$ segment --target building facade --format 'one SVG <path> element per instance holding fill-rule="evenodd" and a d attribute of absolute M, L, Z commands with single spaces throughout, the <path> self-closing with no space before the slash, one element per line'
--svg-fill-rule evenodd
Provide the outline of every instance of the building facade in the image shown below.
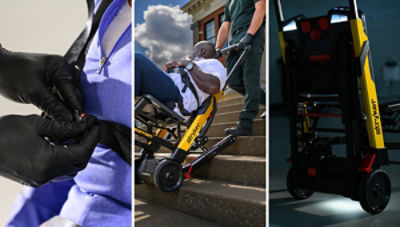
<path fill-rule="evenodd" d="M 192 16 L 192 22 L 191 29 L 193 32 L 193 44 L 203 40 L 207 40 L 215 44 L 217 35 L 220 27 L 222 23 L 224 12 L 224 8 L 227 0 L 190 0 L 187 4 L 182 7 L 182 10 Z M 265 51 L 263 57 L 263 63 L 261 69 L 261 87 L 265 90 L 265 74 L 266 70 L 265 57 Z M 225 56 L 219 60 L 225 64 Z"/>

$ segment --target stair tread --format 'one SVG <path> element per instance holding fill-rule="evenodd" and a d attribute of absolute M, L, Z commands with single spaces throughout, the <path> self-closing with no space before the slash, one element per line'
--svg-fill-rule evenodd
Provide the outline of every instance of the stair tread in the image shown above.
<path fill-rule="evenodd" d="M 240 113 L 241 111 L 242 110 L 238 110 L 234 111 L 224 112 L 219 113 L 217 110 L 216 116 L 221 115 L 226 115 Z M 264 108 L 259 108 L 259 112 L 263 111 L 266 109 Z"/>
<path fill-rule="evenodd" d="M 212 159 L 216 159 L 228 161 L 236 161 L 255 162 L 259 162 L 264 163 L 266 162 L 266 158 L 264 156 L 246 155 L 232 155 L 222 154 L 218 154 Z M 187 159 L 195 158 L 199 157 L 201 155 L 200 151 L 199 153 L 192 153 L 188 155 Z M 157 157 L 167 157 L 171 154 L 167 153 L 155 153 L 154 156 Z M 140 154 L 137 152 L 136 151 L 135 156 L 137 156 Z"/>
<path fill-rule="evenodd" d="M 239 202 L 246 202 L 261 206 L 265 206 L 266 202 L 266 189 L 263 187 L 252 186 L 242 185 L 226 182 L 214 180 L 193 178 L 188 180 L 184 181 L 178 192 L 172 193 L 165 194 L 165 195 L 178 193 L 179 194 L 187 192 L 197 193 L 206 195 L 214 197 L 221 197 L 227 199 L 233 200 Z M 143 184 L 135 186 L 138 187 L 144 186 L 155 187 Z"/>
<path fill-rule="evenodd" d="M 237 122 L 226 122 L 222 123 L 213 123 L 211 126 L 210 130 L 212 127 L 212 126 L 225 125 L 230 125 L 235 124 L 235 126 Z M 265 121 L 265 119 L 254 119 L 254 124 Z"/>
<path fill-rule="evenodd" d="M 139 198 L 135 198 L 135 226 L 146 227 L 158 226 L 173 227 L 186 227 L 190 222 L 190 226 L 197 227 L 209 226 L 211 227 L 218 226 L 218 225 L 182 212 L 177 211 L 173 209 L 155 204 Z"/>
<path fill-rule="evenodd" d="M 255 135 L 253 136 L 240 136 L 236 137 L 236 140 L 246 140 L 251 137 L 254 138 L 264 138 L 264 140 L 266 136 L 264 135 Z M 209 140 L 221 140 L 225 138 L 226 137 L 213 136 L 215 137 L 208 137 Z"/>

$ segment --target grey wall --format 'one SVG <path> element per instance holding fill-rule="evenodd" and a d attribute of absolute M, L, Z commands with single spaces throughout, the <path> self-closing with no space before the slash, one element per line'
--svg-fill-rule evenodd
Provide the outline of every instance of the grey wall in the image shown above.
<path fill-rule="evenodd" d="M 382 71 L 384 63 L 392 56 L 400 63 L 400 46 L 399 42 L 400 34 L 400 2 L 395 0 L 383 0 L 379 1 L 369 0 L 358 0 L 359 8 L 363 10 L 366 15 L 369 38 L 371 45 L 371 51 L 378 95 L 379 97 L 396 96 L 400 96 L 400 82 L 394 82 L 391 89 L 383 79 Z M 280 50 L 277 32 L 277 25 L 273 2 L 274 1 L 270 0 L 269 14 L 270 20 L 270 75 L 270 82 L 269 86 L 270 90 L 270 104 L 282 102 L 280 91 L 279 70 L 275 60 L 280 57 Z M 284 11 L 285 18 L 289 18 L 299 14 L 303 14 L 308 17 L 324 15 L 331 8 L 338 6 L 347 6 L 349 2 L 342 0 L 338 1 L 326 0 L 281 0 Z"/>
<path fill-rule="evenodd" d="M 60 54 L 65 53 L 68 48 L 85 25 L 87 14 L 86 1 L 78 0 L 59 1 L 49 0 L 21 1 L 3 0 L 0 3 L 0 42 L 5 48 L 15 51 L 42 52 Z M 4 226 L 9 215 L 15 196 L 24 188 L 19 184 L 6 179 L 0 176 L 0 226 Z M 40 113 L 36 108 L 30 105 L 17 104 L 9 101 L 0 96 L 0 116 L 11 114 L 24 114 Z"/>

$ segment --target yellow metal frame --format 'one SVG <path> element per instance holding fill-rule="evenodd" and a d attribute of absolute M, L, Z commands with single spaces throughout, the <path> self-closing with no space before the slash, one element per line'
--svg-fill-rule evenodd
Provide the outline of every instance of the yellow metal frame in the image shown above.
<path fill-rule="evenodd" d="M 364 111 L 367 117 L 367 128 L 369 140 L 369 144 L 371 148 L 381 149 L 385 147 L 384 142 L 383 133 L 381 124 L 379 108 L 377 96 L 376 91 L 376 87 L 371 75 L 371 71 L 369 63 L 369 58 L 367 53 L 364 66 L 363 73 L 360 78 L 360 83 L 363 101 Z M 368 38 L 364 31 L 363 23 L 361 19 L 354 19 L 350 21 L 355 57 L 360 57 L 363 47 L 364 43 L 368 40 Z"/>
<path fill-rule="evenodd" d="M 182 150 L 187 152 L 190 148 L 195 139 L 206 122 L 209 116 L 213 110 L 214 103 L 214 99 L 211 99 L 211 103 L 207 109 L 204 113 L 197 116 L 196 117 L 178 145 L 178 148 Z M 218 94 L 214 95 L 216 101 L 217 101 L 221 98 L 224 93 L 225 92 L 221 91 Z"/>
<path fill-rule="evenodd" d="M 213 111 L 214 103 L 214 99 L 211 99 L 211 102 L 207 109 L 204 113 L 197 116 L 196 117 L 187 131 L 179 143 L 177 147 L 182 150 L 187 152 L 190 148 L 195 139 L 198 135 L 200 131 L 203 127 L 212 111 Z M 161 138 L 165 136 L 168 131 L 165 129 L 158 129 L 155 134 L 154 136 L 151 134 L 147 132 L 137 128 L 135 128 L 135 132 L 149 139 L 151 139 L 155 136 Z M 216 102 L 223 96 L 224 92 L 220 91 L 218 94 L 214 95 Z M 150 142 L 147 144 L 151 144 L 151 140 Z"/>
<path fill-rule="evenodd" d="M 310 122 L 309 116 L 307 116 L 308 112 L 307 108 L 307 104 L 305 102 L 303 105 L 304 109 L 304 113 L 305 115 L 303 123 L 304 133 L 310 133 L 311 131 L 309 130 Z"/>
<path fill-rule="evenodd" d="M 152 137 L 154 136 L 149 133 L 137 128 L 135 128 L 135 132 L 142 135 L 147 138 L 150 139 L 154 138 Z"/>
<path fill-rule="evenodd" d="M 283 32 L 278 32 L 279 39 L 280 43 L 281 52 L 284 64 L 285 62 L 286 64 L 286 55 L 285 51 L 287 44 L 285 40 L 284 41 L 284 37 Z"/>
<path fill-rule="evenodd" d="M 364 66 L 363 73 L 360 78 L 360 83 L 362 94 L 362 100 L 364 108 L 364 111 L 367 117 L 367 127 L 369 142 L 370 147 L 374 148 L 379 149 L 385 148 L 382 128 L 380 115 L 378 101 L 376 91 L 376 87 L 371 75 L 371 71 L 369 63 L 369 58 L 367 53 Z M 364 31 L 363 23 L 361 19 L 354 19 L 350 21 L 355 57 L 360 57 L 365 42 L 368 41 L 368 38 Z M 286 58 L 285 49 L 287 45 L 286 41 L 284 40 L 284 36 L 283 32 L 278 32 L 280 43 L 281 51 L 284 63 L 286 63 Z M 307 118 L 304 123 L 306 127 L 307 122 Z M 308 131 L 308 127 L 304 128 Z"/>

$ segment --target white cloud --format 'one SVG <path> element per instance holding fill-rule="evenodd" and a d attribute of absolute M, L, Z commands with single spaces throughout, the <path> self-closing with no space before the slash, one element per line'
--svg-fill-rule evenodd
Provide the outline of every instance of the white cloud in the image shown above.
<path fill-rule="evenodd" d="M 135 39 L 140 45 L 148 49 L 145 53 L 153 61 L 160 66 L 162 66 L 166 63 L 173 60 L 178 60 L 190 54 L 193 42 L 192 40 L 193 36 L 190 27 L 192 19 L 191 16 L 182 11 L 178 6 L 152 5 L 144 12 L 144 23 L 136 25 L 135 32 Z"/>

